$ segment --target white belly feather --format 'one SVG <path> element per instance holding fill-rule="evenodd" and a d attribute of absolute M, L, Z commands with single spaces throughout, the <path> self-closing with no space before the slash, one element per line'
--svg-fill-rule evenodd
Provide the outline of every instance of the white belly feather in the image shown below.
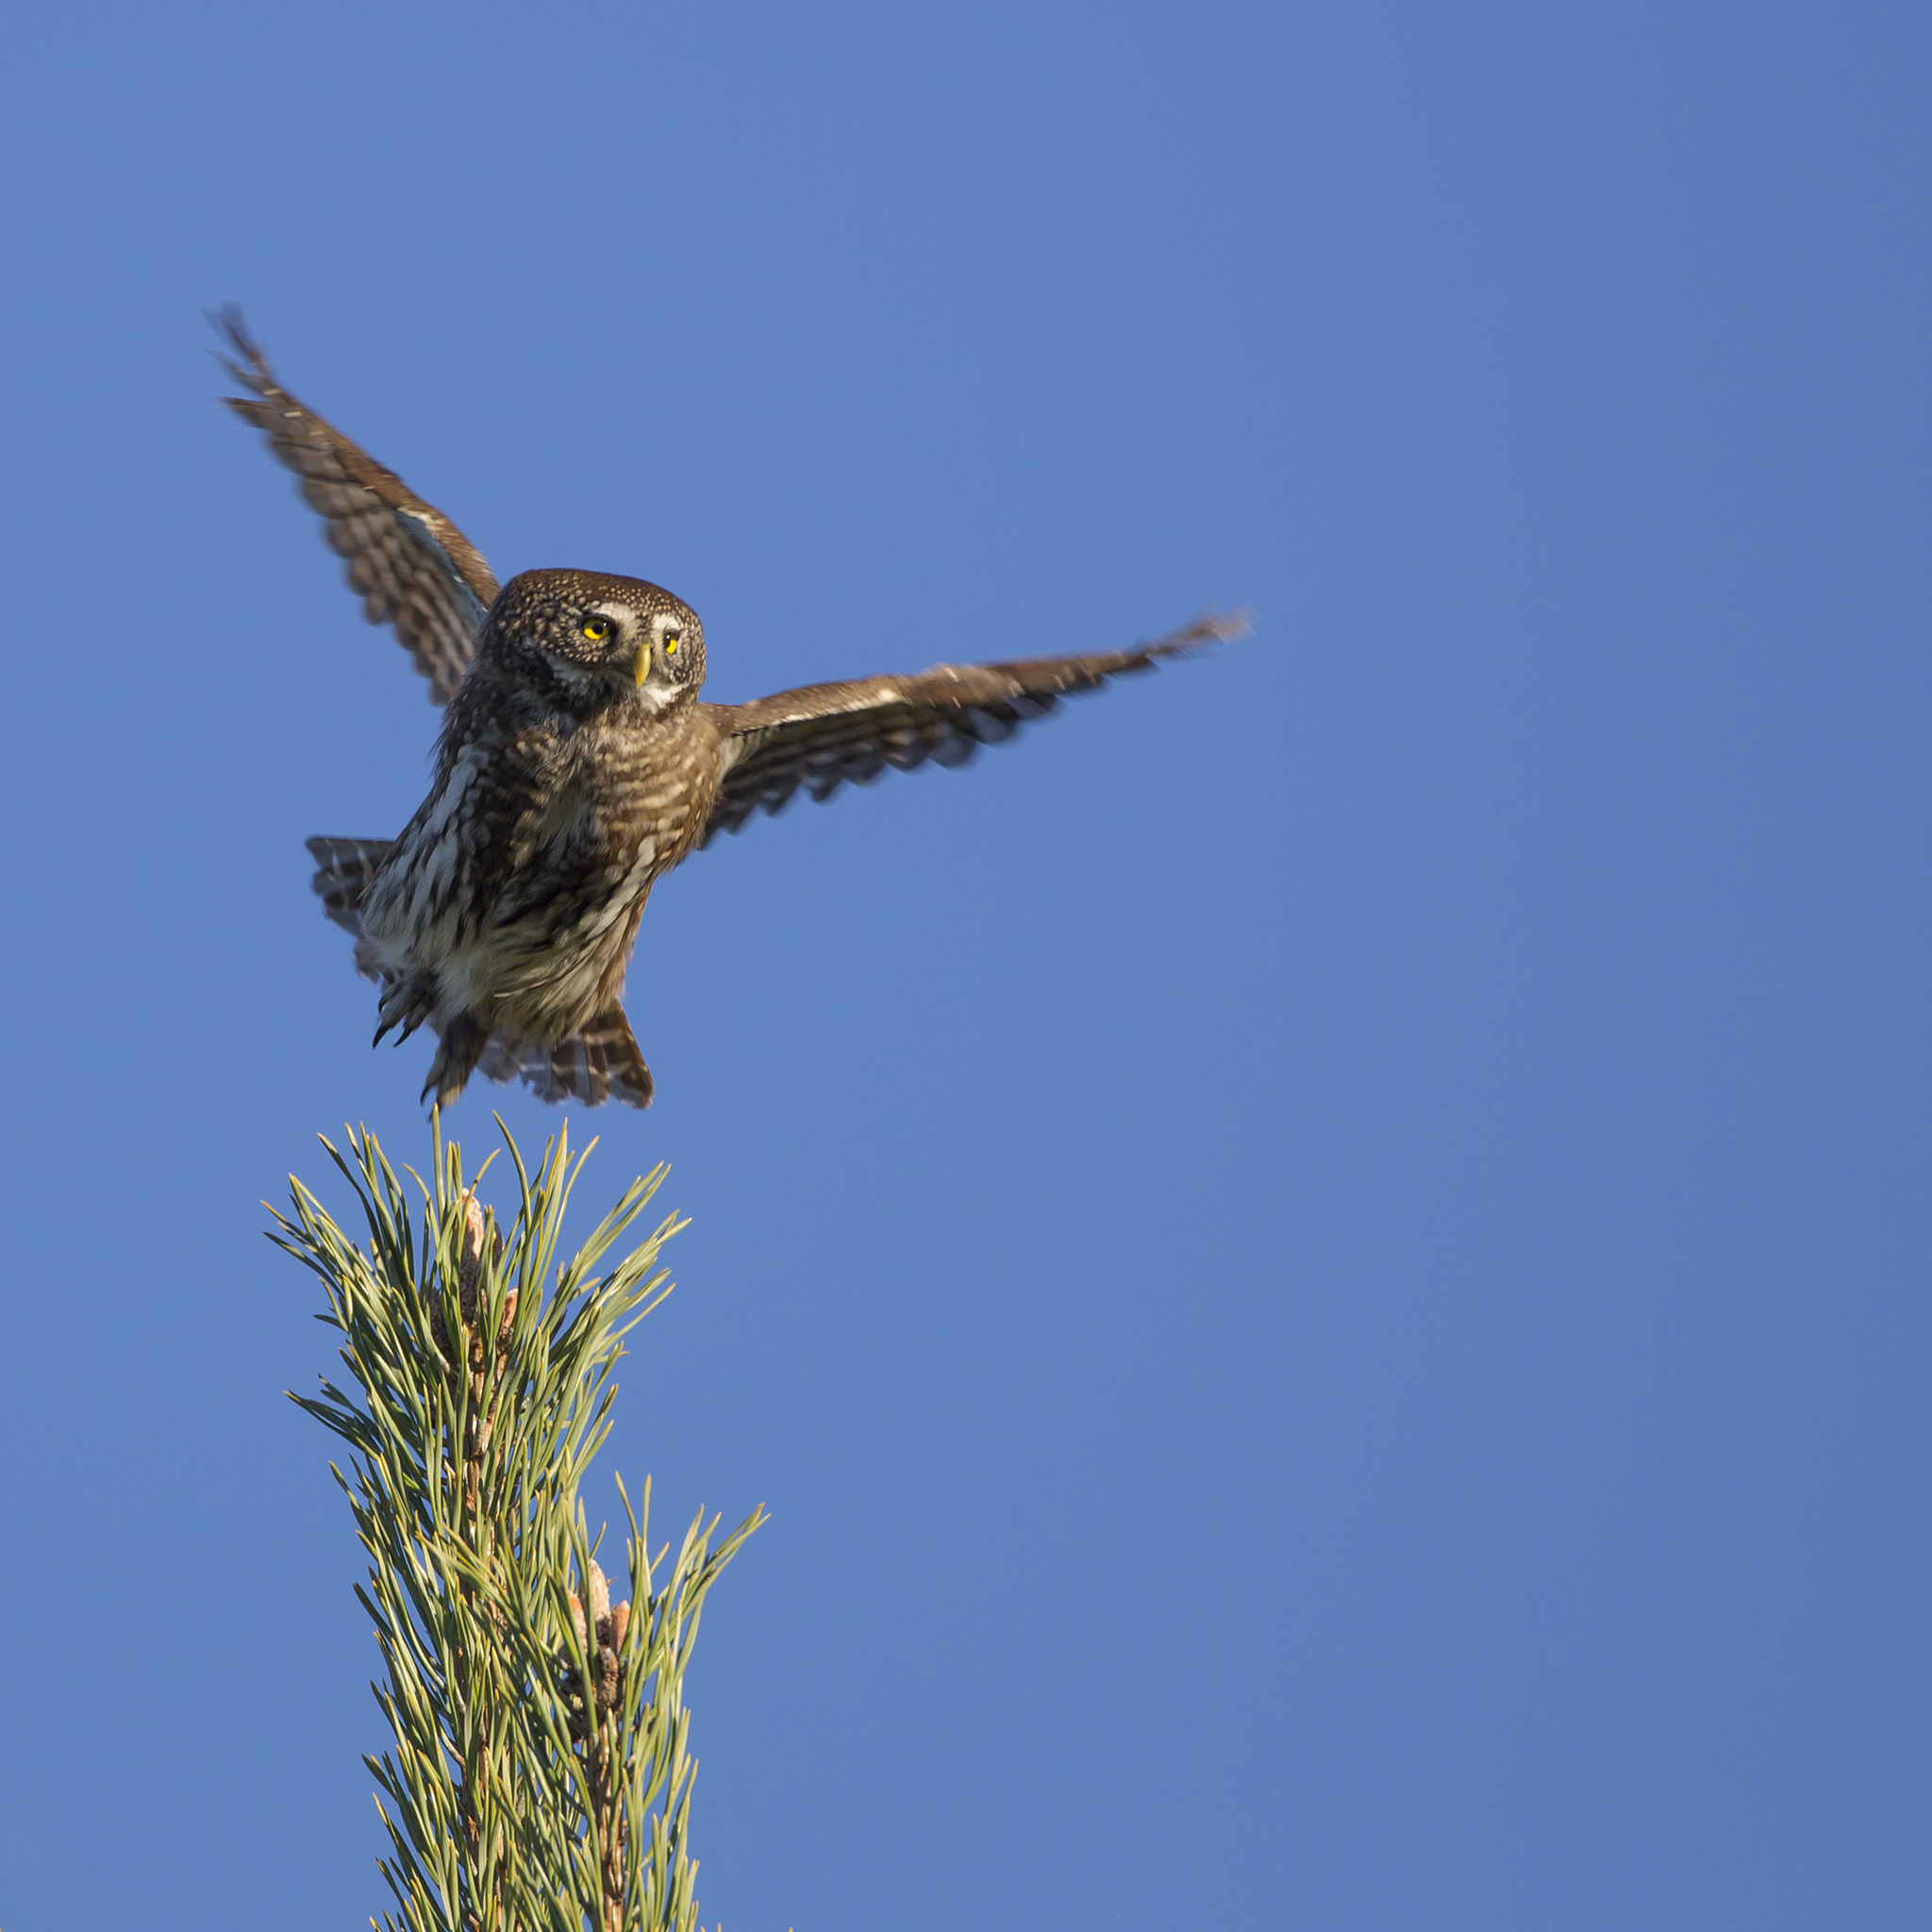
<path fill-rule="evenodd" d="M 656 841 L 646 836 L 615 889 L 595 895 L 576 920 L 558 926 L 542 918 L 521 918 L 499 925 L 485 909 L 480 921 L 461 886 L 461 861 L 471 817 L 465 804 L 487 761 L 482 750 L 466 747 L 453 762 L 446 780 L 384 865 L 362 908 L 363 933 L 375 963 L 391 977 L 427 968 L 436 973 L 439 1009 L 495 1013 L 524 1030 L 546 1035 L 581 1026 L 596 1009 L 600 987 L 625 937 L 629 913 L 652 882 Z M 593 802 L 574 785 L 565 785 L 518 842 L 526 843 L 518 870 L 542 864 L 545 852 L 562 854 L 574 846 L 595 846 L 602 837 Z"/>

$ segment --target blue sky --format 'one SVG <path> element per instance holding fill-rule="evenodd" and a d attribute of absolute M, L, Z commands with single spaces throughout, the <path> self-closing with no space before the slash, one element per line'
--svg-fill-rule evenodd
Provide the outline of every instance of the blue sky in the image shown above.
<path fill-rule="evenodd" d="M 1927 22 L 1906 7 L 330 8 L 326 8 L 68 7 L 13 20 L 5 64 L 6 576 L 10 590 L 8 1061 L 0 1924 L 346 1925 L 380 1907 L 366 1751 L 381 1745 L 355 1544 L 321 1433 L 280 1399 L 331 1362 L 304 1278 L 261 1241 L 262 1209 L 345 1118 L 419 1159 L 425 1041 L 372 1056 L 373 998 L 307 891 L 306 835 L 389 833 L 421 797 L 436 717 L 388 634 L 365 629 L 288 480 L 217 404 L 202 306 L 240 300 L 291 386 L 457 519 L 498 570 L 573 564 L 652 576 L 703 614 L 714 696 L 947 660 L 1114 645 L 1247 600 L 1253 640 L 1083 703 L 960 774 L 924 773 L 755 825 L 659 885 L 627 1002 L 659 1087 L 649 1114 L 599 1113 L 581 1221 L 665 1158 L 679 1287 L 627 1363 L 608 1468 L 655 1479 L 659 1521 L 773 1511 L 711 1603 L 691 1682 L 705 1923 L 784 1926 L 1908 1927 L 1932 1911 L 1927 1667 L 1928 322 Z M 479 1084 L 450 1125 L 480 1158 L 493 1101 L 528 1143 L 556 1113 Z"/>

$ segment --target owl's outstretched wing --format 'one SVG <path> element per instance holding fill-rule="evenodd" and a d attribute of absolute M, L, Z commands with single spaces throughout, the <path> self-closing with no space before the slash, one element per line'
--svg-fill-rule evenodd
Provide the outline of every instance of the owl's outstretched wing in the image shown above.
<path fill-rule="evenodd" d="M 802 688 L 737 707 L 715 707 L 723 745 L 723 774 L 700 843 L 708 844 L 723 831 L 739 832 L 756 809 L 776 813 L 801 787 L 823 803 L 843 783 L 868 784 L 889 767 L 908 771 L 929 760 L 947 766 L 964 764 L 982 744 L 1003 741 L 1023 723 L 1053 709 L 1061 697 L 1093 690 L 1113 677 L 1146 670 L 1160 660 L 1245 635 L 1250 626 L 1245 611 L 1224 616 L 1209 612 L 1169 637 L 1119 651 L 963 667 L 941 666 L 909 677 L 880 677 Z"/>
<path fill-rule="evenodd" d="M 372 624 L 391 623 L 440 706 L 448 703 L 471 660 L 498 584 L 481 556 L 441 512 L 415 495 L 402 480 L 277 385 L 261 347 L 248 335 L 239 311 L 231 307 L 213 319 L 234 355 L 219 358 L 249 395 L 224 399 L 243 420 L 265 434 L 275 456 L 299 477 L 306 501 L 325 519 L 327 542 L 346 562 L 347 583 L 362 599 L 365 618 Z"/>

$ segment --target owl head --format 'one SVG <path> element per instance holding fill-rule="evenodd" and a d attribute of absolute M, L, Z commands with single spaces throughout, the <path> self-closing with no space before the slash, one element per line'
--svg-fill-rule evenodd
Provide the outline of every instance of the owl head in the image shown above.
<path fill-rule="evenodd" d="M 704 682 L 705 654 L 702 625 L 687 604 L 658 586 L 636 578 L 570 570 L 541 570 L 521 574 L 505 586 L 491 613 L 484 647 L 508 658 L 541 688 L 550 688 L 561 708 L 584 712 L 622 704 L 656 715 L 695 696 Z"/>

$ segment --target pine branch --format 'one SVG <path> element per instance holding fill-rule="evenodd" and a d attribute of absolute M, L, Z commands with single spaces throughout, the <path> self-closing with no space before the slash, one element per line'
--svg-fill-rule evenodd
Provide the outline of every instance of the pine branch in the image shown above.
<path fill-rule="evenodd" d="M 318 1396 L 291 1398 L 348 1444 L 347 1469 L 336 1468 L 370 1565 L 357 1597 L 372 1619 L 388 1674 L 373 1690 L 394 1737 L 391 1751 L 368 1760 L 391 1850 L 379 1864 L 397 1908 L 379 1923 L 394 1932 L 694 1932 L 697 1909 L 687 1834 L 692 1774 L 681 1686 L 706 1594 L 763 1515 L 762 1509 L 718 1542 L 719 1519 L 695 1518 L 660 1586 L 647 1550 L 649 1482 L 640 1515 L 624 1491 L 630 1600 L 614 1606 L 595 1557 L 578 1487 L 610 1428 L 612 1369 L 635 1325 L 671 1291 L 658 1251 L 682 1224 L 671 1216 L 602 1278 L 590 1272 L 643 1214 L 666 1170 L 638 1179 L 568 1263 L 556 1263 L 565 1206 L 581 1167 L 559 1134 L 533 1178 L 506 1131 L 519 1198 L 507 1230 L 482 1204 L 438 1125 L 432 1186 L 409 1173 L 421 1208 L 369 1133 L 350 1133 L 347 1155 L 323 1142 L 359 1200 L 369 1242 L 358 1248 L 298 1180 L 272 1239 L 320 1276 L 352 1392 L 324 1378 Z"/>

